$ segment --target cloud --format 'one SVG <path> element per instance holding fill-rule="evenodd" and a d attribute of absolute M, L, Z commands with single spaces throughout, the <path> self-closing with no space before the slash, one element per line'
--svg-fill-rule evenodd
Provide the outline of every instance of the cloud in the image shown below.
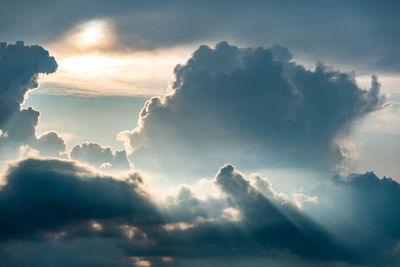
<path fill-rule="evenodd" d="M 50 131 L 40 136 L 37 140 L 33 147 L 39 150 L 41 155 L 46 156 L 59 156 L 65 151 L 66 145 L 64 141 L 61 137 L 59 137 L 57 133 L 53 131 Z"/>
<path fill-rule="evenodd" d="M 84 144 L 74 146 L 70 153 L 71 158 L 74 159 L 91 164 L 98 168 L 106 168 L 119 169 L 126 170 L 131 168 L 130 163 L 127 157 L 125 150 L 119 151 L 112 151 L 110 147 L 104 147 L 98 144 L 94 143 L 82 143 Z"/>
<path fill-rule="evenodd" d="M 0 240 L 21 237 L 28 238 L 35 235 L 45 237 L 44 232 L 66 232 L 71 231 L 73 236 L 75 231 L 79 232 L 92 231 L 91 220 L 121 219 L 121 221 L 129 221 L 136 224 L 150 223 L 152 219 L 158 216 L 156 208 L 140 187 L 141 178 L 136 175 L 129 176 L 124 180 L 117 180 L 107 176 L 102 176 L 73 162 L 53 159 L 35 159 L 31 158 L 11 165 L 5 175 L 6 185 L 0 189 L 0 211 L 2 215 L 0 235 Z"/>
<path fill-rule="evenodd" d="M 334 176 L 330 183 L 325 183 L 312 190 L 310 193 L 318 198 L 318 203 L 307 202 L 303 202 L 304 210 L 308 213 L 327 229 L 329 229 L 337 238 L 350 245 L 375 265 L 391 265 L 391 263 L 400 259 L 397 253 L 400 240 L 400 231 L 398 227 L 400 221 L 400 217 L 397 211 L 400 201 L 400 187 L 399 183 L 390 178 L 385 177 L 381 178 L 377 177 L 373 172 L 369 172 L 362 174 L 352 174 L 346 177 L 338 176 Z"/>
<path fill-rule="evenodd" d="M 167 171 L 177 171 L 184 166 L 194 172 L 204 165 L 213 167 L 227 161 L 248 166 L 298 166 L 318 168 L 332 168 L 346 158 L 345 148 L 337 140 L 347 135 L 353 122 L 380 108 L 384 102 L 384 97 L 379 94 L 380 88 L 377 78 L 373 76 L 370 90 L 364 90 L 358 87 L 352 74 L 329 70 L 319 63 L 314 70 L 307 70 L 303 66 L 291 61 L 291 55 L 286 47 L 276 46 L 269 48 L 248 48 L 242 49 L 222 41 L 213 49 L 207 46 L 200 46 L 186 64 L 175 66 L 175 81 L 172 86 L 172 94 L 163 98 L 154 97 L 147 101 L 140 114 L 137 128 L 120 133 L 119 138 L 126 141 L 133 154 L 134 163 L 140 168 L 157 168 Z"/>
<path fill-rule="evenodd" d="M 245 261 L 261 264 L 274 263 L 284 266 L 289 262 L 312 266 L 350 266 L 357 264 L 378 266 L 398 262 L 396 250 L 400 233 L 397 228 L 399 222 L 395 210 L 399 200 L 399 184 L 389 178 L 379 179 L 374 174 L 352 175 L 347 178 L 335 177 L 331 185 L 320 185 L 312 194 L 318 196 L 318 202 L 305 200 L 303 209 L 298 209 L 288 198 L 285 203 L 266 178 L 254 175 L 249 180 L 232 165 L 225 165 L 218 170 L 214 182 L 223 194 L 219 197 L 197 198 L 189 187 L 182 187 L 177 195 L 169 197 L 164 203 L 153 201 L 149 193 L 143 188 L 143 178 L 137 172 L 121 178 L 101 175 L 75 162 L 66 160 L 30 158 L 11 165 L 5 175 L 6 183 L 0 190 L 0 211 L 3 216 L 0 222 L 0 254 L 6 266 L 13 266 L 11 262 L 18 263 L 34 262 L 42 266 L 49 266 L 58 260 L 78 266 L 85 266 L 112 261 L 115 266 L 140 266 L 146 262 L 154 266 L 198 266 L 206 258 L 212 266 L 224 259 L 232 259 L 239 267 Z M 97 253 L 92 250 L 86 250 L 84 259 L 79 248 L 88 247 L 96 248 Z M 319 215 L 318 220 L 311 219 L 307 214 L 314 216 L 317 211 Z M 330 224 L 319 220 L 324 217 Z M 349 226 L 348 219 L 355 223 Z"/>
<path fill-rule="evenodd" d="M 57 68 L 57 64 L 54 58 L 49 55 L 48 51 L 39 46 L 25 46 L 23 42 L 19 41 L 12 45 L 13 44 L 0 43 L 0 81 L 1 87 L 0 94 L 1 96 L 0 101 L 0 126 L 4 125 L 12 115 L 20 111 L 20 106 L 24 100 L 25 94 L 29 89 L 37 88 L 37 78 L 39 73 L 44 73 L 48 74 L 54 72 Z"/>
<path fill-rule="evenodd" d="M 255 239 L 259 239 L 260 244 L 276 246 L 277 247 L 283 246 L 296 254 L 304 255 L 308 255 L 312 257 L 344 257 L 340 253 L 340 249 L 334 246 L 335 242 L 319 226 L 298 210 L 292 205 L 287 202 L 280 202 L 280 199 L 276 197 L 267 197 L 251 185 L 247 179 L 231 165 L 226 165 L 218 171 L 216 178 L 216 184 L 227 196 L 232 205 L 240 210 L 245 226 L 252 232 Z M 325 244 L 318 248 L 313 245 L 317 243 Z M 328 256 L 327 251 L 333 253 Z M 278 237 L 273 233 L 279 233 Z M 339 254 L 335 256 L 335 252 Z"/>
<path fill-rule="evenodd" d="M 24 143 L 25 144 L 33 142 L 35 139 L 35 129 L 38 123 L 40 113 L 31 107 L 26 108 L 28 109 L 23 109 L 16 112 L 11 115 L 7 122 L 2 128 L 2 129 L 7 135 L 6 141 L 18 144 Z"/>
<path fill-rule="evenodd" d="M 167 227 L 173 228 L 180 228 L 193 227 L 197 222 L 212 221 L 223 221 L 229 218 L 225 217 L 231 214 L 225 214 L 223 211 L 231 207 L 227 201 L 220 198 L 209 196 L 205 199 L 201 199 L 196 196 L 188 186 L 182 186 L 176 196 L 168 196 L 165 202 L 165 205 L 167 209 L 168 218 L 172 224 Z"/>
<path fill-rule="evenodd" d="M 64 267 L 68 267 L 72 266 L 81 267 L 95 266 L 104 267 L 114 266 L 119 267 L 130 267 L 135 266 L 129 258 L 125 257 L 112 239 L 83 237 L 74 239 L 56 239 L 42 240 L 39 242 L 32 242 L 32 240 L 12 240 L 5 243 L 0 243 L 0 256 L 2 260 L 2 266 L 10 267 L 19 266 L 35 266 L 50 267 L 55 266 Z"/>
<path fill-rule="evenodd" d="M 167 201 L 167 218 L 179 218 L 181 223 L 177 223 L 170 220 L 170 223 L 160 228 L 153 228 L 146 232 L 149 242 L 145 245 L 135 242 L 123 245 L 128 256 L 141 257 L 150 261 L 156 266 L 161 265 L 159 256 L 163 255 L 173 258 L 173 266 L 190 266 L 200 259 L 214 259 L 210 262 L 218 262 L 218 259 L 235 259 L 239 261 L 246 259 L 250 261 L 257 259 L 265 262 L 276 257 L 289 259 L 294 256 L 307 261 L 331 262 L 337 260 L 353 262 L 351 251 L 336 242 L 331 236 L 295 207 L 287 203 L 283 204 L 264 196 L 246 180 L 244 176 L 231 165 L 225 165 L 218 172 L 215 179 L 215 183 L 225 195 L 220 199 L 211 198 L 206 200 L 197 199 L 188 188 L 183 187 L 176 197 Z M 222 211 L 226 211 L 228 207 L 240 213 L 239 218 L 235 220 L 222 216 Z"/>
<path fill-rule="evenodd" d="M 272 183 L 271 182 L 268 178 L 264 177 L 263 177 L 259 174 L 252 174 L 251 179 L 251 185 L 267 198 L 272 199 L 278 201 L 282 204 L 287 204 L 289 200 L 288 196 L 283 193 L 279 193 L 272 187 Z"/>
<path fill-rule="evenodd" d="M 44 147 L 46 142 L 57 139 L 60 144 L 64 142 L 54 131 L 51 135 L 43 136 L 37 140 L 35 133 L 35 129 L 38 123 L 40 113 L 31 107 L 24 109 L 20 106 L 24 102 L 27 92 L 32 89 L 38 87 L 38 75 L 42 73 L 49 74 L 55 72 L 57 68 L 57 64 L 54 58 L 49 55 L 48 51 L 39 46 L 34 45 L 30 46 L 26 46 L 21 40 L 13 44 L 0 43 L 0 128 L 4 135 L 0 136 L 0 145 L 2 150 L 15 153 L 20 145 L 31 145 L 36 149 L 43 149 L 48 154 L 57 154 L 62 149 L 62 145 L 58 146 L 55 151 L 50 151 L 53 146 L 49 147 Z"/>
<path fill-rule="evenodd" d="M 84 3 L 76 0 L 60 3 L 47 0 L 34 5 L 30 2 L 21 0 L 17 2 L 4 0 L 1 4 L 0 23 L 10 25 L 0 29 L 0 35 L 8 40 L 15 40 L 23 38 L 38 42 L 52 43 L 65 33 L 77 26 L 84 25 L 87 21 L 106 18 L 114 23 L 118 42 L 111 52 L 118 52 L 126 50 L 143 50 L 217 40 L 222 38 L 251 45 L 270 45 L 274 43 L 281 43 L 287 45 L 305 57 L 314 60 L 322 59 L 337 63 L 346 64 L 358 69 L 377 71 L 400 72 L 398 47 L 399 39 L 397 32 L 399 26 L 397 15 L 399 9 L 397 1 L 386 1 L 386 5 L 380 5 L 373 1 L 337 1 L 330 3 L 310 2 L 301 4 L 296 1 L 274 1 L 252 2 L 251 5 L 241 2 L 221 1 L 217 4 L 213 1 L 191 2 L 178 0 L 165 2 L 149 3 L 138 1 L 125 1 L 113 6 L 108 1 L 88 1 Z M 52 13 L 43 14 L 43 8 L 52 9 Z M 25 9 L 20 6 L 30 7 Z"/>

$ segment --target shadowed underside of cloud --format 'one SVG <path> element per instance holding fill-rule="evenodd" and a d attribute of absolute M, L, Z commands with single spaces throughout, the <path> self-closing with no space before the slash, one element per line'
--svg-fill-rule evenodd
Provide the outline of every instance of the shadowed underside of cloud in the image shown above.
<path fill-rule="evenodd" d="M 54 58 L 49 55 L 48 51 L 39 46 L 26 46 L 23 42 L 19 41 L 13 44 L 0 43 L 0 129 L 3 133 L 0 137 L 0 150 L 9 154 L 15 153 L 20 145 L 30 145 L 36 149 L 43 150 L 43 155 L 58 155 L 64 151 L 65 147 L 64 141 L 54 132 L 44 135 L 38 139 L 35 134 L 35 129 L 38 123 L 40 113 L 31 107 L 25 109 L 21 109 L 21 105 L 26 97 L 26 93 L 31 89 L 38 87 L 38 75 L 42 73 L 49 74 L 55 72 L 57 68 L 57 64 Z"/>
<path fill-rule="evenodd" d="M 71 231 L 73 236 L 75 231 L 82 234 L 93 229 L 90 222 L 94 220 L 120 219 L 121 221 L 130 221 L 138 224 L 149 223 L 158 215 L 156 209 L 144 192 L 139 187 L 141 179 L 137 174 L 133 174 L 124 180 L 119 180 L 97 174 L 92 171 L 73 162 L 53 159 L 27 159 L 9 167 L 5 175 L 6 183 L 0 190 L 0 212 L 2 216 L 0 223 L 0 239 L 16 238 L 28 238 L 36 235 L 42 236 L 44 232 L 66 232 Z"/>
<path fill-rule="evenodd" d="M 97 168 L 126 170 L 130 169 L 130 163 L 127 157 L 125 150 L 119 151 L 112 151 L 110 147 L 104 147 L 98 144 L 94 143 L 82 143 L 84 144 L 74 146 L 70 153 L 71 158 L 77 160 L 91 164 Z"/>
<path fill-rule="evenodd" d="M 163 98 L 155 97 L 147 101 L 139 116 L 138 126 L 134 130 L 122 132 L 118 138 L 125 140 L 133 153 L 134 162 L 140 168 L 160 168 L 168 171 L 180 169 L 184 166 L 193 171 L 204 165 L 211 166 L 220 165 L 227 161 L 256 166 L 301 166 L 323 168 L 333 168 L 347 157 L 345 148 L 337 141 L 347 134 L 354 121 L 381 107 L 385 98 L 379 94 L 380 85 L 373 76 L 370 90 L 365 90 L 358 87 L 352 74 L 329 70 L 320 64 L 313 70 L 309 70 L 291 61 L 292 56 L 286 47 L 279 46 L 242 49 L 222 41 L 213 49 L 207 46 L 201 46 L 186 63 L 175 68 L 175 80 L 172 94 Z"/>
<path fill-rule="evenodd" d="M 226 258 L 269 260 L 275 257 L 299 258 L 306 262 L 311 261 L 325 262 L 344 261 L 351 262 L 358 261 L 346 247 L 336 242 L 333 237 L 291 204 L 282 204 L 274 198 L 268 198 L 263 195 L 245 179 L 243 175 L 229 165 L 224 166 L 217 174 L 215 183 L 226 196 L 221 199 L 200 200 L 193 196 L 188 189 L 182 189 L 174 201 L 180 208 L 167 201 L 164 208 L 155 204 L 141 186 L 142 180 L 139 174 L 133 174 L 124 180 L 99 175 L 88 169 L 73 162 L 53 159 L 27 159 L 10 166 L 5 176 L 7 184 L 0 189 L 0 211 L 2 215 L 0 222 L 0 254 L 5 261 L 6 266 L 13 266 L 11 262 L 32 261 L 44 266 L 57 259 L 62 259 L 68 254 L 76 259 L 77 266 L 86 266 L 99 262 L 99 256 L 94 256 L 90 250 L 86 252 L 94 258 L 82 258 L 82 253 L 72 249 L 71 246 L 81 247 L 93 243 L 99 250 L 96 255 L 109 255 L 109 259 L 113 259 L 116 266 L 125 266 L 129 261 L 141 266 L 139 261 L 147 261 L 154 266 L 191 266 L 191 261 L 195 262 L 205 258 L 221 259 Z M 52 254 L 43 258 L 32 255 L 29 251 L 35 250 L 42 254 L 46 246 Z M 229 218 L 225 216 L 226 208 L 237 210 L 240 214 L 239 218 Z M 15 249 L 22 246 L 30 250 L 25 252 Z"/>
<path fill-rule="evenodd" d="M 32 158 L 12 164 L 5 175 L 6 183 L 0 190 L 0 255 L 4 266 L 22 265 L 34 262 L 41 266 L 49 266 L 65 258 L 65 267 L 69 263 L 79 266 L 105 265 L 112 263 L 116 266 L 146 266 L 197 266 L 206 259 L 214 266 L 227 257 L 240 266 L 239 262 L 254 262 L 258 264 L 303 264 L 307 266 L 350 266 L 356 264 L 388 265 L 399 261 L 396 251 L 400 236 L 397 226 L 399 219 L 395 210 L 399 203 L 399 184 L 388 178 L 380 179 L 371 173 L 350 176 L 346 179 L 338 177 L 334 178 L 332 185 L 317 188 L 313 193 L 319 200 L 315 203 L 303 203 L 305 210 L 300 210 L 287 199 L 277 194 L 268 180 L 254 175 L 251 183 L 231 165 L 224 165 L 215 176 L 215 184 L 222 194 L 219 198 L 198 199 L 189 188 L 183 187 L 177 195 L 169 197 L 163 204 L 152 201 L 150 194 L 145 192 L 140 174 L 134 173 L 123 179 L 100 175 L 74 162 L 54 159 L 36 159 Z M 91 249 L 80 249 L 88 246 L 96 248 L 96 252 Z M 318 220 L 314 221 L 306 214 L 310 214 Z"/>

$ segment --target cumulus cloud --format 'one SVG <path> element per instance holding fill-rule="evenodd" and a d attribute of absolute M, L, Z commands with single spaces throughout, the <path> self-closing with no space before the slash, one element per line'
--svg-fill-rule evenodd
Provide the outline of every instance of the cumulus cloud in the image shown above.
<path fill-rule="evenodd" d="M 276 200 L 283 204 L 287 204 L 289 200 L 289 198 L 286 194 L 282 193 L 278 193 L 272 186 L 272 184 L 270 180 L 266 177 L 262 177 L 261 175 L 257 174 L 253 174 L 251 177 L 251 185 L 267 198 Z"/>
<path fill-rule="evenodd" d="M 42 135 L 37 139 L 36 143 L 33 144 L 33 147 L 39 150 L 41 155 L 46 156 L 59 156 L 65 151 L 66 145 L 64 141 L 61 137 L 59 137 L 57 133 L 53 131 L 51 131 Z"/>
<path fill-rule="evenodd" d="M 196 196 L 188 186 L 182 186 L 176 196 L 168 196 L 165 202 L 169 219 L 172 224 L 167 227 L 173 228 L 182 228 L 193 227 L 195 223 L 210 221 L 208 222 L 222 221 L 226 220 L 230 214 L 226 214 L 224 211 L 232 207 L 227 201 L 223 199 L 209 196 L 205 199 L 201 199 Z M 230 219 L 234 219 L 232 215 Z"/>
<path fill-rule="evenodd" d="M 130 163 L 127 157 L 125 150 L 119 151 L 112 151 L 110 147 L 105 147 L 95 143 L 82 143 L 84 144 L 74 146 L 70 153 L 70 157 L 77 160 L 91 164 L 98 168 L 106 168 L 126 170 L 131 168 Z"/>
<path fill-rule="evenodd" d="M 37 79 L 39 73 L 44 73 L 48 74 L 54 72 L 57 68 L 57 64 L 54 58 L 49 55 L 48 51 L 39 46 L 26 46 L 23 42 L 19 41 L 14 44 L 0 43 L 0 82 L 1 86 L 0 95 L 0 127 L 14 114 L 20 111 L 20 106 L 23 102 L 25 97 L 25 93 L 30 89 L 36 88 L 38 86 Z"/>
<path fill-rule="evenodd" d="M 19 110 L 11 115 L 6 123 L 2 126 L 2 130 L 8 135 L 4 140 L 11 143 L 22 144 L 27 144 L 33 142 L 35 139 L 35 129 L 38 123 L 39 119 L 39 112 L 30 107 L 26 109 Z"/>
<path fill-rule="evenodd" d="M 379 94 L 380 86 L 374 75 L 370 90 L 365 90 L 357 86 L 353 74 L 330 70 L 319 63 L 314 70 L 310 70 L 290 60 L 292 56 L 286 47 L 276 46 L 269 48 L 239 48 L 222 41 L 214 49 L 207 46 L 200 46 L 185 65 L 177 65 L 174 71 L 175 81 L 172 86 L 172 94 L 163 98 L 155 97 L 147 101 L 140 114 L 137 128 L 120 133 L 119 138 L 126 141 L 128 148 L 132 149 L 135 163 L 138 167 L 159 168 L 170 171 L 180 169 L 184 166 L 193 171 L 205 165 L 212 166 L 228 161 L 244 165 L 263 166 L 298 166 L 330 168 L 334 167 L 346 157 L 346 148 L 339 144 L 338 140 L 347 134 L 353 122 L 380 108 L 384 102 L 384 97 Z"/>
<path fill-rule="evenodd" d="M 54 58 L 49 55 L 48 51 L 39 46 L 34 45 L 30 46 L 25 45 L 21 40 L 13 44 L 0 43 L 0 128 L 3 134 L 0 137 L 0 149 L 14 153 L 18 149 L 19 145 L 31 145 L 36 149 L 43 149 L 43 154 L 58 154 L 63 148 L 62 144 L 64 141 L 54 132 L 50 135 L 43 136 L 37 140 L 35 133 L 35 129 L 38 123 L 40 113 L 31 107 L 24 109 L 20 106 L 24 102 L 27 92 L 32 89 L 38 87 L 38 75 L 42 73 L 47 74 L 55 72 L 57 68 L 57 64 Z M 53 143 L 46 147 L 46 142 L 56 141 L 60 144 L 55 147 Z"/>

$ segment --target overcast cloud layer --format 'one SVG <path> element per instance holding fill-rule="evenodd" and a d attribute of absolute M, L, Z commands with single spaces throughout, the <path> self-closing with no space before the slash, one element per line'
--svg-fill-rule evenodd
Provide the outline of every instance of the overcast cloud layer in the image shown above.
<path fill-rule="evenodd" d="M 117 53 L 128 50 L 145 50 L 157 48 L 225 39 L 245 44 L 268 45 L 277 43 L 289 46 L 297 53 L 312 60 L 323 60 L 333 63 L 346 65 L 353 69 L 380 72 L 398 73 L 400 69 L 400 56 L 397 45 L 399 42 L 397 30 L 400 26 L 397 17 L 399 1 L 391 0 L 382 3 L 375 1 L 329 1 L 331 2 L 310 1 L 306 3 L 290 0 L 278 1 L 209 1 L 184 1 L 180 0 L 148 2 L 136 1 L 120 1 L 115 5 L 110 5 L 108 1 L 79 1 L 57 2 L 46 0 L 32 2 L 21 0 L 1 0 L 0 5 L 0 24 L 8 27 L 0 27 L 0 34 L 5 40 L 14 41 L 22 39 L 38 43 L 47 43 L 57 40 L 65 32 L 80 23 L 99 18 L 106 18 L 114 23 L 118 40 L 113 49 Z"/>

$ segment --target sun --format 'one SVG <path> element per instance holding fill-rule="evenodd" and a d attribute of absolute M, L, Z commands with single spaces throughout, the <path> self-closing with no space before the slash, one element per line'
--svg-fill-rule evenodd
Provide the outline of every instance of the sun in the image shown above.
<path fill-rule="evenodd" d="M 114 22 L 106 18 L 100 18 L 88 21 L 81 22 L 65 32 L 62 37 L 52 44 L 51 49 L 53 55 L 57 58 L 58 68 L 57 72 L 52 75 L 45 75 L 41 76 L 42 85 L 56 85 L 61 90 L 67 90 L 77 92 L 81 94 L 111 94 L 129 95 L 133 94 L 140 95 L 155 95 L 164 92 L 171 79 L 171 71 L 175 66 L 177 62 L 183 62 L 192 51 L 192 47 L 188 48 L 184 47 L 152 50 L 153 51 L 137 51 L 125 48 L 124 44 L 118 38 Z"/>
<path fill-rule="evenodd" d="M 81 22 L 63 33 L 61 37 L 55 42 L 51 44 L 51 49 L 53 54 L 57 54 L 58 58 L 63 58 L 80 54 L 90 54 L 108 51 L 117 43 L 113 21 L 106 19 L 95 19 L 89 21 Z"/>
<path fill-rule="evenodd" d="M 79 32 L 78 33 L 78 40 L 81 45 L 87 46 L 91 46 L 99 43 L 102 42 L 106 35 L 106 26 L 104 22 L 102 21 L 90 21 L 81 26 L 81 28 Z"/>

